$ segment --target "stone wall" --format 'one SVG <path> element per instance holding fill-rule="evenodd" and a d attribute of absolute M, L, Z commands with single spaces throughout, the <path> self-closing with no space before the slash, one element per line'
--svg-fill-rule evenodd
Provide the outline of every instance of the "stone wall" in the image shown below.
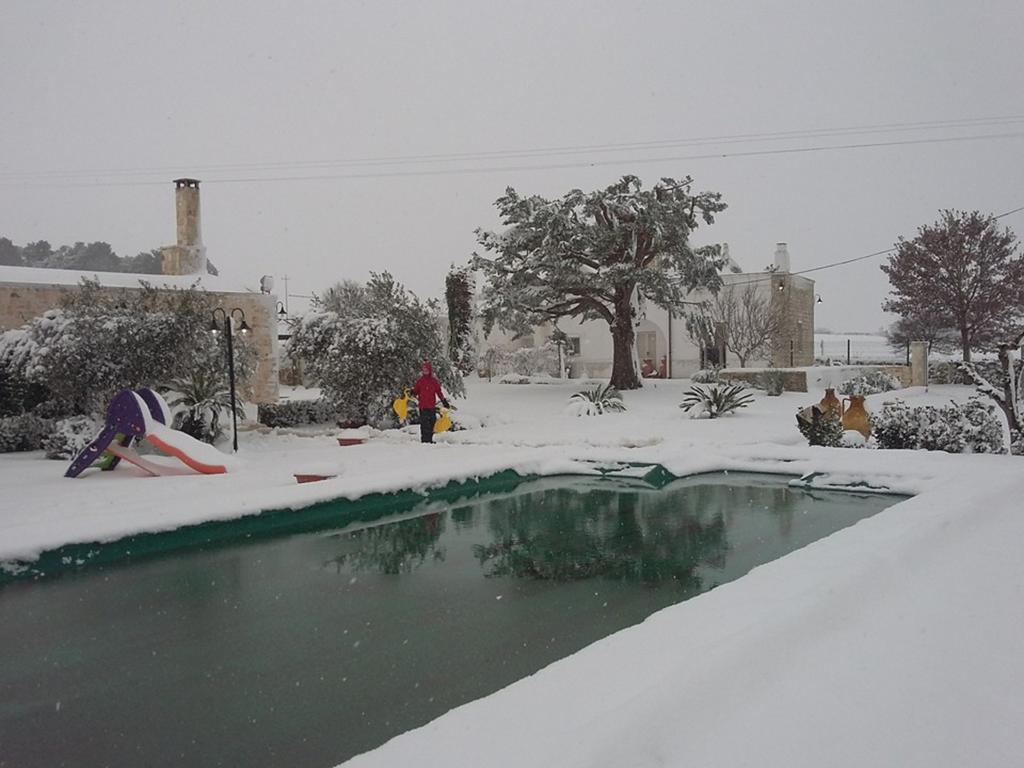
<path fill-rule="evenodd" d="M 241 308 L 245 313 L 247 323 L 253 328 L 250 340 L 257 354 L 257 366 L 253 382 L 253 401 L 257 403 L 276 403 L 278 399 L 278 351 L 276 306 L 275 297 L 267 294 L 214 292 L 210 294 L 218 305 L 228 310 L 235 307 Z M 58 307 L 63 292 L 75 289 L 71 286 L 24 283 L 0 283 L 0 331 L 19 327 L 48 310 Z M 118 287 L 105 287 L 101 289 L 112 293 L 135 289 Z M 149 276 L 157 282 L 160 276 Z"/>
<path fill-rule="evenodd" d="M 814 281 L 803 277 L 786 274 L 782 274 L 772 278 L 773 293 L 772 302 L 777 311 L 782 312 L 783 320 L 772 346 L 772 365 L 779 368 L 810 366 L 814 364 L 814 312 L 815 304 Z"/>

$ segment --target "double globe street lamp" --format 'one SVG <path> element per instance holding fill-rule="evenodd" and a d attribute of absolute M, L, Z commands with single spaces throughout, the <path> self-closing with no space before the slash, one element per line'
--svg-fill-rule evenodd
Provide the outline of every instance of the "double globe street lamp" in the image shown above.
<path fill-rule="evenodd" d="M 222 330 L 226 334 L 227 344 L 227 356 L 229 377 L 230 397 L 233 425 L 233 451 L 237 453 L 238 448 L 237 431 L 237 414 L 235 384 L 235 372 L 233 350 L 233 327 L 236 316 L 239 322 L 238 331 L 245 336 L 252 330 L 245 320 L 245 314 L 243 310 L 237 307 L 228 310 L 218 307 L 211 311 L 212 319 L 210 329 L 211 334 L 217 336 Z"/>

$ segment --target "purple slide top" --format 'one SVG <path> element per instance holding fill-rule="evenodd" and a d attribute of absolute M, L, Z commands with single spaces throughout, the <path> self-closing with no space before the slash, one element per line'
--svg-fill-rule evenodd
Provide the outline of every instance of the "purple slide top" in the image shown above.
<path fill-rule="evenodd" d="M 65 473 L 65 477 L 76 477 L 99 458 L 119 433 L 129 439 L 139 438 L 145 434 L 145 417 L 140 408 L 138 400 L 132 390 L 122 390 L 111 402 L 107 409 L 105 426 L 98 436 L 78 454 Z"/>

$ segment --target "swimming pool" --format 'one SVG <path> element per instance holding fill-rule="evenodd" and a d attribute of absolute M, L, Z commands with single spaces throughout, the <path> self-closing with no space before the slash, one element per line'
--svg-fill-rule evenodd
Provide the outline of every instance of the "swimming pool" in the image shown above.
<path fill-rule="evenodd" d="M 556 477 L 521 482 L 490 493 L 455 499 L 398 496 L 391 506 L 378 499 L 371 515 L 353 501 L 323 506 L 281 518 L 276 536 L 223 524 L 185 548 L 160 546 L 160 537 L 119 547 L 135 552 L 127 561 L 93 549 L 92 565 L 40 579 L 23 579 L 0 586 L 0 754 L 12 765 L 248 765 L 332 766 L 466 702 L 487 695 L 663 608 L 740 577 L 751 569 L 880 511 L 903 497 L 794 489 L 780 476 L 725 473 L 681 479 L 658 489 L 640 482 L 584 477 Z"/>

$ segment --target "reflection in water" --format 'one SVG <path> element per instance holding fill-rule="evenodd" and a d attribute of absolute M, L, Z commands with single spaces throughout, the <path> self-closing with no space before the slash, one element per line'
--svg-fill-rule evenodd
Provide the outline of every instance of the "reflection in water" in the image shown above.
<path fill-rule="evenodd" d="M 444 561 L 445 550 L 436 546 L 438 540 L 445 528 L 445 522 L 440 512 L 432 512 L 419 517 L 388 524 L 371 527 L 349 533 L 343 537 L 345 552 L 331 559 L 339 574 L 346 565 L 355 572 L 372 571 L 393 575 L 408 573 L 423 564 L 429 554 L 434 561 Z"/>
<path fill-rule="evenodd" d="M 671 579 L 688 589 L 699 589 L 702 580 L 693 572 L 698 565 L 722 563 L 727 547 L 723 517 L 718 513 L 702 516 L 680 512 L 678 499 L 655 492 L 594 490 L 585 495 L 566 489 L 555 489 L 510 500 L 501 511 L 492 511 L 488 520 L 493 542 L 474 547 L 474 553 L 488 576 L 511 576 L 560 581 L 600 577 L 653 584 Z"/>
<path fill-rule="evenodd" d="M 280 536 L 217 544 L 0 587 L 0 765 L 202 766 L 330 766 L 486 694 L 490 694 L 615 631 L 877 512 L 899 499 L 789 489 L 784 479 L 745 475 L 715 475 L 675 482 L 660 490 L 608 480 L 553 478 L 523 484 L 510 492 L 460 499 L 454 507 L 432 501 L 400 506 L 404 517 L 354 531 L 337 523 Z M 361 524 L 380 518 L 368 512 Z"/>

